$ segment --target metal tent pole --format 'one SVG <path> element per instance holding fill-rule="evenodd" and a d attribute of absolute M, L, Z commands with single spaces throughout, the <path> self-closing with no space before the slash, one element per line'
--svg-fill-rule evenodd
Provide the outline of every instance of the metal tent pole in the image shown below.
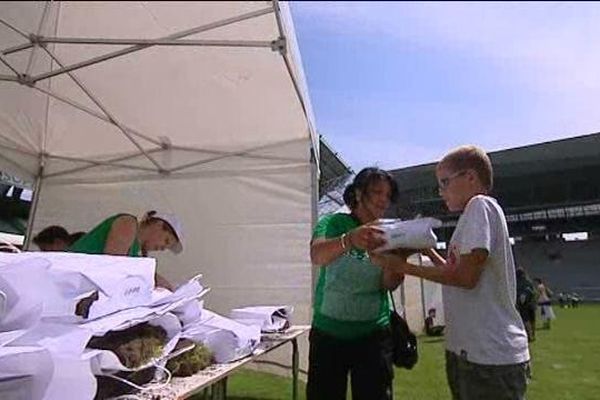
<path fill-rule="evenodd" d="M 4 55 L 0 54 L 0 62 L 10 69 L 15 75 L 17 77 L 19 76 L 19 72 L 11 65 Z"/>
<path fill-rule="evenodd" d="M 71 106 L 90 115 L 95 117 L 112 125 L 116 126 L 114 122 L 106 116 L 68 98 L 67 98 L 48 89 L 42 88 L 38 86 L 34 86 L 33 88 L 55 99 Z M 148 141 L 158 146 L 161 146 L 161 142 L 136 130 L 121 124 L 127 131 L 136 136 L 140 138 Z"/>
<path fill-rule="evenodd" d="M 133 137 L 127 130 L 107 109 L 87 88 L 76 76 L 69 72 L 67 72 L 68 75 L 74 82 L 88 97 L 106 116 L 112 123 L 118 127 L 118 128 L 150 162 L 156 166 L 158 172 L 163 172 L 164 169 L 157 160 L 148 153 Z M 52 52 L 45 47 L 42 47 L 51 58 L 62 68 L 63 65 Z"/>
<path fill-rule="evenodd" d="M 153 46 L 151 43 L 146 45 L 136 45 L 97 57 L 78 63 L 62 67 L 56 70 L 41 74 L 31 78 L 32 83 L 45 79 L 92 65 L 104 61 L 138 51 Z M 208 24 L 161 38 L 160 40 L 173 40 L 203 32 L 253 18 L 273 12 L 272 6 L 266 8 Z"/>
<path fill-rule="evenodd" d="M 28 76 L 30 75 L 36 53 L 36 51 L 40 44 L 35 43 L 30 53 L 26 69 L 24 75 Z M 38 29 L 37 34 L 38 36 L 41 35 L 48 15 L 50 6 L 50 2 L 46 1 Z"/>
<path fill-rule="evenodd" d="M 273 44 L 272 41 L 233 40 L 212 40 L 206 39 L 202 40 L 172 39 L 148 39 L 126 38 L 119 39 L 105 38 L 86 38 L 64 37 L 45 37 L 41 36 L 36 38 L 36 43 L 43 44 L 48 43 L 71 44 L 113 45 L 132 45 L 155 46 L 197 46 L 220 47 L 232 47 L 271 48 Z"/>
<path fill-rule="evenodd" d="M 14 26 L 15 25 L 10 24 L 1 18 L 0 19 L 0 24 L 2 24 L 4 25 L 18 34 L 28 39 L 28 35 Z"/>
<path fill-rule="evenodd" d="M 42 185 L 44 166 L 44 160 L 40 159 L 40 164 L 33 191 L 33 196 L 30 210 L 28 218 L 27 227 L 25 237 L 25 241 L 23 246 L 24 250 L 29 250 L 30 245 L 32 240 L 33 226 L 35 218 L 37 211 L 40 194 L 40 192 Z"/>
<path fill-rule="evenodd" d="M 0 74 L 0 81 L 13 81 L 15 82 L 19 79 L 15 76 L 2 74 Z"/>
<path fill-rule="evenodd" d="M 23 44 L 14 46 L 0 51 L 0 53 L 4 55 L 8 55 L 14 53 L 31 48 L 34 46 L 31 42 Z"/>
<path fill-rule="evenodd" d="M 427 318 L 427 314 L 425 296 L 424 283 L 424 279 L 420 277 L 421 301 L 422 313 L 423 317 L 423 321 Z M 419 254 L 419 265 L 423 267 L 423 258 L 421 254 Z"/>

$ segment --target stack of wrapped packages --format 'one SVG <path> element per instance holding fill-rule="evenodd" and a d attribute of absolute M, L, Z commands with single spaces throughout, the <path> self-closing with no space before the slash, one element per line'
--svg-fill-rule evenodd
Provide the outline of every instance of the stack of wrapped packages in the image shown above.
<path fill-rule="evenodd" d="M 280 329 L 287 323 L 291 309 L 282 307 L 250 313 L 235 312 L 240 321 L 227 318 L 203 308 L 202 297 L 209 291 L 200 284 L 200 276 L 194 277 L 173 292 L 155 287 L 155 259 L 66 253 L 0 253 L 0 399 L 59 400 L 104 399 L 142 390 L 142 386 L 166 384 L 171 377 L 192 375 L 214 363 L 226 363 L 250 355 L 259 344 L 263 327 Z M 271 314 L 277 314 L 274 321 Z"/>

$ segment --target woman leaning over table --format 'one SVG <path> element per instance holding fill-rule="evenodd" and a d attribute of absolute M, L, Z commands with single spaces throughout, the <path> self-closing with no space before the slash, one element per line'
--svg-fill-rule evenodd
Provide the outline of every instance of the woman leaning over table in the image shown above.
<path fill-rule="evenodd" d="M 183 248 L 183 234 L 182 225 L 176 214 L 148 211 L 141 220 L 131 214 L 120 213 L 107 218 L 70 246 L 67 251 L 78 253 L 118 255 L 134 257 L 147 256 L 148 252 L 161 251 L 168 249 L 175 253 L 180 253 Z M 173 290 L 173 286 L 163 277 L 157 273 L 155 277 L 157 286 Z"/>
<path fill-rule="evenodd" d="M 365 168 L 359 172 L 344 193 L 344 200 L 351 212 L 328 215 L 320 220 L 314 231 L 311 246 L 311 262 L 320 267 L 315 295 L 313 320 L 310 336 L 309 367 L 307 389 L 307 400 L 332 400 L 345 399 L 349 374 L 351 376 L 352 400 L 391 400 L 393 387 L 392 343 L 389 326 L 389 300 L 387 291 L 395 288 L 403 281 L 403 274 L 385 272 L 370 262 L 368 252 L 385 243 L 374 222 L 384 216 L 384 212 L 397 197 L 397 186 L 390 174 L 378 168 Z"/>

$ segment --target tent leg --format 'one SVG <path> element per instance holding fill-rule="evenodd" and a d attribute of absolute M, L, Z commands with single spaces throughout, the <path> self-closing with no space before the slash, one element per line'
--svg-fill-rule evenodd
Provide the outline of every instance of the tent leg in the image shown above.
<path fill-rule="evenodd" d="M 426 304 L 424 286 L 424 280 L 425 279 L 421 278 L 420 279 L 421 300 L 423 322 L 427 318 L 428 314 L 427 315 Z M 421 255 L 419 255 L 419 265 L 423 266 L 423 259 Z"/>
<path fill-rule="evenodd" d="M 23 247 L 24 250 L 29 250 L 32 238 L 33 228 L 33 224 L 37 210 L 40 192 L 42 184 L 43 166 L 41 166 L 38 173 L 34 187 L 33 196 L 28 218 L 25 240 Z"/>
<path fill-rule="evenodd" d="M 310 172 L 311 176 L 311 233 L 318 222 L 319 215 L 318 214 L 319 186 L 319 167 L 317 157 L 317 153 L 314 148 L 311 148 Z M 314 265 L 311 269 L 311 304 L 315 303 L 314 302 L 315 291 L 317 280 L 317 273 L 318 269 Z"/>

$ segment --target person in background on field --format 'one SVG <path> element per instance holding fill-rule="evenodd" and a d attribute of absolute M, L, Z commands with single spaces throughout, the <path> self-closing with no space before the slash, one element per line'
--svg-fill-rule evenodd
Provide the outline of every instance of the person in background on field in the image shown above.
<path fill-rule="evenodd" d="M 563 292 L 559 292 L 558 296 L 558 300 L 560 308 L 568 308 L 569 304 L 568 303 L 568 299 L 569 295 L 567 293 L 566 297 L 565 294 Z"/>
<path fill-rule="evenodd" d="M 575 293 L 570 293 L 568 297 L 568 300 L 569 304 L 572 308 L 576 308 L 578 307 L 580 302 L 581 302 L 581 298 L 579 294 Z"/>
<path fill-rule="evenodd" d="M 529 278 L 526 272 L 523 268 L 519 268 L 516 270 L 517 290 L 517 303 L 516 301 L 517 308 L 525 326 L 527 332 L 529 342 L 535 341 L 535 327 L 537 303 L 536 289 L 533 282 Z"/>
<path fill-rule="evenodd" d="M 541 317 L 543 322 L 543 329 L 551 329 L 551 321 L 556 318 L 551 303 L 551 298 L 553 294 L 551 290 L 545 285 L 541 278 L 535 278 L 536 287 L 538 295 L 538 304 L 540 308 Z"/>
<path fill-rule="evenodd" d="M 442 325 L 435 325 L 436 311 L 435 307 L 428 310 L 428 316 L 425 320 L 425 333 L 429 336 L 442 336 L 445 327 Z"/>

